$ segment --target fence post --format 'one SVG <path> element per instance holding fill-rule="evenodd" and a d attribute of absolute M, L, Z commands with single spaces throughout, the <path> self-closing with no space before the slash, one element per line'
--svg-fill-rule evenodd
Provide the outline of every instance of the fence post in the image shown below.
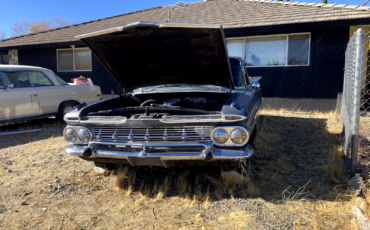
<path fill-rule="evenodd" d="M 358 147 L 359 133 L 359 128 L 360 106 L 361 89 L 362 75 L 362 69 L 363 49 L 364 33 L 364 29 L 357 29 L 356 45 L 356 49 L 355 72 L 354 86 L 353 111 L 353 117 L 351 130 L 352 132 L 352 142 L 350 172 L 350 176 L 352 177 L 355 175 L 357 164 Z"/>

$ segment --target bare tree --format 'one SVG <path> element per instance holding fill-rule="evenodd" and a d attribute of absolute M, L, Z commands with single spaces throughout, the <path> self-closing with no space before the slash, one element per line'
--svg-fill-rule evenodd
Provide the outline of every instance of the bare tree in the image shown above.
<path fill-rule="evenodd" d="M 51 21 L 42 19 L 38 21 L 28 22 L 24 21 L 20 22 L 16 22 L 13 24 L 13 28 L 11 30 L 11 36 L 19 36 L 23 34 L 34 33 L 47 30 L 65 26 L 72 24 L 65 19 L 60 17 L 53 17 L 55 18 Z"/>
<path fill-rule="evenodd" d="M 43 19 L 39 21 L 35 21 L 28 24 L 29 26 L 29 32 L 27 33 L 34 33 L 54 28 L 51 26 L 51 22 Z"/>
<path fill-rule="evenodd" d="M 7 35 L 6 31 L 0 31 L 0 40 L 4 39 L 8 36 Z"/>
<path fill-rule="evenodd" d="M 57 17 L 54 17 L 54 25 L 52 25 L 56 28 L 57 27 L 62 27 L 70 25 L 71 23 L 66 20 L 66 19 L 59 17 L 55 16 Z"/>
<path fill-rule="evenodd" d="M 12 31 L 11 34 L 13 36 L 20 36 L 18 35 L 29 33 L 29 30 L 30 26 L 28 22 L 24 21 L 20 22 L 16 22 L 13 24 L 13 28 L 10 30 Z"/>

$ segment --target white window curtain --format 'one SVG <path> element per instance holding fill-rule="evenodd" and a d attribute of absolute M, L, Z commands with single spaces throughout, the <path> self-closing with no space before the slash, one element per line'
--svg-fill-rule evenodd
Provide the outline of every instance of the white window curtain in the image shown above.
<path fill-rule="evenodd" d="M 59 72 L 70 71 L 91 71 L 92 69 L 91 56 L 91 50 L 88 48 L 76 48 L 72 49 L 61 49 L 57 50 L 58 61 L 58 70 Z"/>
<path fill-rule="evenodd" d="M 248 66 L 263 66 L 282 65 L 286 65 L 286 36 L 274 36 L 270 37 L 245 38 L 245 48 L 246 56 L 245 61 Z"/>
<path fill-rule="evenodd" d="M 229 56 L 234 56 L 242 58 L 244 58 L 244 51 L 243 53 L 244 45 L 244 39 L 232 39 L 227 41 L 227 47 Z"/>
<path fill-rule="evenodd" d="M 261 36 L 231 39 L 227 39 L 227 47 L 229 56 L 235 56 L 243 58 L 247 66 L 263 67 L 280 66 L 305 66 L 309 65 L 310 41 L 310 34 L 292 34 L 290 35 Z"/>

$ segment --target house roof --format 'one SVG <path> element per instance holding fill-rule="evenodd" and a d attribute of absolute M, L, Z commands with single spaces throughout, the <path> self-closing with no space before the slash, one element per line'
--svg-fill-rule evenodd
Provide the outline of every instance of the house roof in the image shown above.
<path fill-rule="evenodd" d="M 168 21 L 168 12 L 170 9 L 171 14 L 169 22 L 220 24 L 226 29 L 235 28 L 281 25 L 316 22 L 357 19 L 370 19 L 370 7 L 330 4 L 312 3 L 289 2 L 265 0 L 204 0 L 206 1 L 189 3 L 184 7 L 175 9 L 175 5 L 167 6 L 161 6 L 128 13 L 58 28 L 36 33 L 23 35 L 2 40 L 0 40 L 0 48 L 68 42 L 75 41 L 73 36 L 124 25 L 140 21 L 147 21 L 164 22 Z"/>

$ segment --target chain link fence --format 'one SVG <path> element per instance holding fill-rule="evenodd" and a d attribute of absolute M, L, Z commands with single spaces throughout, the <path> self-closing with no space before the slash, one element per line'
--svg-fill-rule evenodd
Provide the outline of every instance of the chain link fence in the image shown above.
<path fill-rule="evenodd" d="M 369 43 L 370 33 L 366 34 L 364 33 L 364 29 L 358 29 L 350 40 L 347 47 L 345 58 L 345 68 L 344 77 L 343 94 L 341 110 L 342 121 L 344 129 L 344 143 L 347 166 L 351 177 L 355 175 L 357 162 L 359 139 L 360 116 L 366 114 L 370 109 L 370 54 Z"/>

